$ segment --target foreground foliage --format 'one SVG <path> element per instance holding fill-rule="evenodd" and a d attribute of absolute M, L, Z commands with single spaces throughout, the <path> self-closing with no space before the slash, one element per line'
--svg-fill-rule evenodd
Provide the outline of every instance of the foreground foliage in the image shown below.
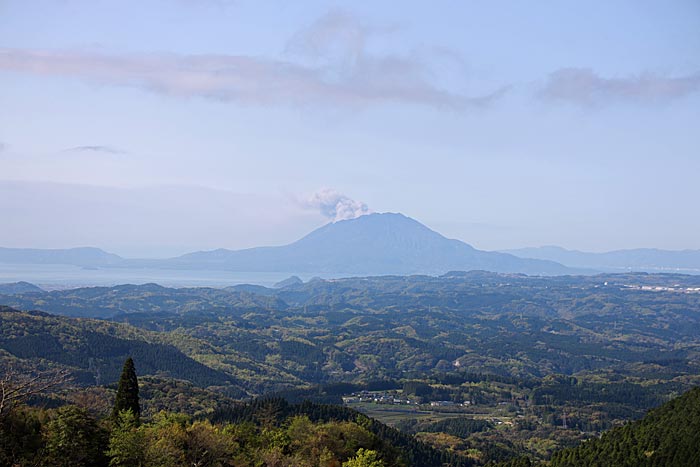
<path fill-rule="evenodd" d="M 213 422 L 207 419 L 193 420 L 186 416 L 161 412 L 147 422 L 139 424 L 132 410 L 121 411 L 116 419 L 95 419 L 84 409 L 72 405 L 53 410 L 23 408 L 15 410 L 0 419 L 0 465 L 25 466 L 139 466 L 168 467 L 191 466 L 242 467 L 253 466 L 304 467 L 329 466 L 359 467 L 442 466 L 444 461 L 453 466 L 468 466 L 471 462 L 447 455 L 348 409 L 314 405 L 290 406 L 280 400 L 266 400 L 249 405 L 240 405 L 227 414 L 240 414 L 238 422 Z"/>
<path fill-rule="evenodd" d="M 216 413 L 209 419 L 193 419 L 184 415 L 162 412 L 140 425 L 130 410 L 120 412 L 117 420 L 93 418 L 87 410 L 71 405 L 51 410 L 26 407 L 17 407 L 0 418 L 0 465 L 65 467 L 72 466 L 234 467 L 262 466 L 295 467 L 455 467 L 477 465 L 475 461 L 432 448 L 406 435 L 347 408 L 310 403 L 290 404 L 280 399 L 262 399 L 246 404 L 236 404 Z M 525 457 L 501 463 L 498 467 L 528 467 L 534 465 L 557 467 L 620 466 L 683 466 L 700 465 L 700 386 L 650 412 L 643 419 L 609 431 L 600 438 L 587 441 L 577 447 L 556 452 L 550 462 L 542 464 Z"/>

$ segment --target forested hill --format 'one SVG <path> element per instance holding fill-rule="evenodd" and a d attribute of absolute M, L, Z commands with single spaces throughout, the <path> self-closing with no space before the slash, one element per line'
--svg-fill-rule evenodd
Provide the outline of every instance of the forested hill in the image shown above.
<path fill-rule="evenodd" d="M 126 325 L 95 320 L 75 319 L 54 316 L 40 312 L 21 312 L 8 307 L 0 306 L 0 349 L 15 358 L 18 366 L 41 367 L 47 364 L 52 367 L 58 366 L 70 369 L 75 381 L 80 384 L 109 384 L 117 381 L 120 364 L 129 355 L 138 359 L 142 374 L 159 375 L 188 380 L 200 386 L 229 386 L 232 393 L 235 378 L 204 365 L 185 354 L 168 340 L 166 336 L 140 330 Z"/>
<path fill-rule="evenodd" d="M 700 466 L 700 387 L 696 387 L 679 397 L 648 413 L 643 419 L 612 430 L 606 433 L 599 439 L 590 440 L 575 448 L 564 450 L 554 454 L 550 467 L 576 467 L 599 466 L 634 467 L 653 466 L 676 467 Z"/>

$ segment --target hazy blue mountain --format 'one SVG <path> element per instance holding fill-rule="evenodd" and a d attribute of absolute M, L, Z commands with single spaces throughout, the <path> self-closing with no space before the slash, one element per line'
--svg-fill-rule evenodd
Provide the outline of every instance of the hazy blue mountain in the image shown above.
<path fill-rule="evenodd" d="M 575 271 L 553 261 L 524 259 L 505 253 L 480 251 L 461 241 L 448 239 L 411 218 L 395 213 L 364 215 L 358 218 L 328 224 L 287 246 L 254 248 L 234 251 L 222 249 L 188 254 L 161 263 L 164 267 L 206 269 L 222 269 L 234 271 L 273 271 L 363 274 L 440 274 L 453 270 L 482 270 L 501 272 L 550 275 L 569 274 Z"/>
<path fill-rule="evenodd" d="M 272 288 L 269 288 L 264 286 L 251 284 L 237 284 L 237 285 L 226 287 L 223 290 L 234 292 L 246 292 L 258 295 L 267 296 L 273 295 L 276 291 Z"/>
<path fill-rule="evenodd" d="M 696 274 L 700 274 L 700 250 L 688 250 L 674 251 L 655 249 L 638 249 L 618 250 L 601 253 L 594 253 L 570 250 L 555 246 L 544 246 L 544 247 L 509 250 L 504 251 L 522 258 L 528 258 L 555 261 L 570 267 L 579 268 L 588 268 L 609 271 L 626 271 L 630 270 L 652 272 L 678 272 Z"/>
<path fill-rule="evenodd" d="M 0 284 L 0 295 L 11 295 L 29 293 L 35 292 L 40 293 L 44 292 L 44 290 L 37 286 L 28 282 L 20 281 L 21 282 L 8 283 Z"/>
<path fill-rule="evenodd" d="M 117 255 L 109 253 L 97 248 L 85 247 L 80 248 L 62 249 L 37 249 L 15 248 L 0 248 L 0 263 L 25 264 L 64 264 L 88 267 L 109 266 L 118 264 L 124 260 Z"/>
<path fill-rule="evenodd" d="M 299 285 L 303 284 L 303 281 L 297 276 L 292 276 L 288 278 L 274 284 L 272 288 L 283 288 L 291 286 Z"/>

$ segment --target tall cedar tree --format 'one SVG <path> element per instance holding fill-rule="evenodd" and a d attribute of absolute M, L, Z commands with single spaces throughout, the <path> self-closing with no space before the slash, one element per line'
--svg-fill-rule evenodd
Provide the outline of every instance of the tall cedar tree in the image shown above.
<path fill-rule="evenodd" d="M 112 413 L 112 418 L 116 420 L 120 411 L 129 410 L 133 412 L 137 425 L 140 420 L 139 387 L 133 360 L 130 356 L 125 362 L 123 368 L 118 385 L 115 403 Z"/>

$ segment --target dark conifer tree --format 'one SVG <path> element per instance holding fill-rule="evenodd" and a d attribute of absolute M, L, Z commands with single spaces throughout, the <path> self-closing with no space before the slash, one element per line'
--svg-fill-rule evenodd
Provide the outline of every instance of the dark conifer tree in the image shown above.
<path fill-rule="evenodd" d="M 139 392 L 138 381 L 133 360 L 130 356 L 125 362 L 123 368 L 118 385 L 115 403 L 113 409 L 112 416 L 115 420 L 120 412 L 126 410 L 131 410 L 135 417 L 136 422 L 139 423 L 140 415 Z"/>

